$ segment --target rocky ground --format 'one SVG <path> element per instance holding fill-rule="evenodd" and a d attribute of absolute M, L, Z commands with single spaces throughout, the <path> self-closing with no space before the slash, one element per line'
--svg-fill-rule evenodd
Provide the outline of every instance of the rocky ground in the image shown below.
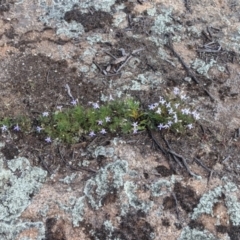
<path fill-rule="evenodd" d="M 105 103 L 111 95 L 116 100 L 132 95 L 145 107 L 172 93 L 175 86 L 187 96 L 186 103 L 201 115 L 192 129 L 183 134 L 175 134 L 168 130 L 156 131 L 147 131 L 126 135 L 119 133 L 91 138 L 87 135 L 80 138 L 78 143 L 70 145 L 54 141 L 50 144 L 44 141 L 45 136 L 32 131 L 26 133 L 9 130 L 0 134 L 1 157 L 0 162 L 0 238 L 5 240 L 72 240 L 76 239 L 111 240 L 161 240 L 222 239 L 240 240 L 240 164 L 239 160 L 240 108 L 239 90 L 240 76 L 239 68 L 240 40 L 240 2 L 232 0 L 101 0 L 67 0 L 0 0 L 0 103 L 0 118 L 26 116 L 32 120 L 32 130 L 37 126 L 36 118 L 44 111 L 54 112 L 59 104 L 65 109 L 69 108 L 71 99 L 66 88 L 67 83 L 72 95 L 85 107 L 91 101 Z"/>

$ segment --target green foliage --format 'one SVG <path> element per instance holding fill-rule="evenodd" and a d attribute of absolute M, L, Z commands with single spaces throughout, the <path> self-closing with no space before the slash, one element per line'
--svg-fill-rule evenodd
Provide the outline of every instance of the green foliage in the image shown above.
<path fill-rule="evenodd" d="M 169 125 L 166 131 L 174 131 L 182 133 L 186 130 L 186 126 L 193 123 L 194 120 L 191 114 L 184 114 L 181 112 L 181 108 L 174 107 L 176 103 L 180 104 L 181 102 L 177 99 L 166 102 L 170 105 L 160 104 L 159 103 L 150 110 L 142 108 L 140 102 L 135 100 L 132 97 L 125 100 L 118 100 L 110 101 L 104 105 L 102 105 L 98 108 L 94 108 L 91 106 L 85 109 L 83 106 L 77 105 L 72 108 L 54 112 L 45 117 L 41 115 L 38 119 L 39 124 L 46 135 L 52 138 L 69 143 L 77 142 L 81 136 L 87 135 L 92 131 L 96 134 L 100 133 L 103 129 L 108 133 L 125 133 L 123 134 L 145 130 L 146 128 L 157 129 L 158 125 L 162 124 L 165 126 Z M 32 121 L 27 117 L 20 117 L 13 120 L 9 118 L 5 118 L 0 121 L 1 126 L 5 125 L 9 128 L 17 124 L 21 127 L 21 131 L 29 133 L 32 128 Z M 170 108 L 172 112 L 169 111 Z"/>
<path fill-rule="evenodd" d="M 3 118 L 0 122 L 1 125 L 4 125 L 8 127 L 8 129 L 11 125 L 11 119 L 7 117 Z"/>

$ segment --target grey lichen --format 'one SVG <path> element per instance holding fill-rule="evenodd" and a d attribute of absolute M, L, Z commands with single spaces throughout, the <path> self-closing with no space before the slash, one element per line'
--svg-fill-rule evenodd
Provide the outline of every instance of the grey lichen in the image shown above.
<path fill-rule="evenodd" d="M 128 169 L 128 165 L 127 161 L 118 159 L 114 162 L 109 164 L 103 168 L 99 170 L 98 174 L 93 178 L 88 180 L 85 186 L 84 191 L 85 194 L 89 202 L 94 209 L 98 209 L 103 206 L 102 205 L 102 201 L 104 197 L 108 194 L 110 194 L 114 192 L 112 191 L 119 189 L 122 185 L 123 187 L 123 176 L 127 173 Z"/>
<path fill-rule="evenodd" d="M 27 159 L 22 157 L 17 158 L 7 162 L 7 165 L 10 170 L 4 169 L 3 166 L 3 161 L 4 160 L 0 159 L 0 166 L 2 166 L 0 170 L 0 182 L 2 183 L 0 186 L 1 197 L 0 198 L 0 220 L 8 222 L 12 221 L 17 219 L 30 203 L 30 196 L 38 192 L 46 178 L 47 172 L 37 167 L 32 167 Z M 20 173 L 19 175 L 15 174 L 16 170 Z"/>
<path fill-rule="evenodd" d="M 63 34 L 71 38 L 75 38 L 84 33 L 84 29 L 82 25 L 78 22 L 72 21 L 69 23 L 64 20 L 64 14 L 68 11 L 72 10 L 74 6 L 79 6 L 79 11 L 80 9 L 82 13 L 87 12 L 90 7 L 94 7 L 97 11 L 98 10 L 109 12 L 111 11 L 111 7 L 115 2 L 115 0 L 100 0 L 102 1 L 94 0 L 90 0 L 82 1 L 74 0 L 62 1 L 64 0 L 53 1 L 49 4 L 50 3 L 46 0 L 41 0 L 39 6 L 45 10 L 45 14 L 38 19 L 48 26 L 55 28 L 56 28 L 56 33 L 59 34 Z"/>
<path fill-rule="evenodd" d="M 199 203 L 195 209 L 192 215 L 192 219 L 197 219 L 200 215 L 204 213 L 209 214 L 213 214 L 213 208 L 214 204 L 218 202 L 219 200 L 219 198 L 222 194 L 222 186 L 219 186 L 212 190 L 207 193 L 204 194 L 201 198 Z"/>
<path fill-rule="evenodd" d="M 77 4 L 78 2 L 77 0 L 61 1 L 52 1 L 50 5 L 48 4 L 46 0 L 44 0 L 40 2 L 39 6 L 45 10 L 45 14 L 38 19 L 48 26 L 56 28 L 57 35 L 58 34 L 63 34 L 71 38 L 76 37 L 84 33 L 84 29 L 82 25 L 81 24 L 74 21 L 70 23 L 66 22 L 63 18 L 65 13 L 73 8 L 74 4 Z"/>
<path fill-rule="evenodd" d="M 138 75 L 135 80 L 132 80 L 130 86 L 129 85 L 124 85 L 122 88 L 122 90 L 126 90 L 128 89 L 136 91 L 137 90 L 144 90 L 155 89 L 160 86 L 160 85 L 163 81 L 162 76 L 160 72 L 156 72 L 153 76 L 153 74 L 149 72 L 146 72 L 146 73 Z"/>
<path fill-rule="evenodd" d="M 112 221 L 106 220 L 103 224 L 106 230 L 107 232 L 108 230 L 108 236 L 111 240 L 112 234 L 114 231 L 114 227 L 111 222 Z"/>
<path fill-rule="evenodd" d="M 231 221 L 234 226 L 239 226 L 240 224 L 240 202 L 238 202 L 236 197 L 234 196 L 226 196 L 226 198 L 225 202 L 228 210 L 228 215 L 229 213 L 230 219 Z"/>
<path fill-rule="evenodd" d="M 156 18 L 155 19 L 154 25 L 151 29 L 154 33 L 159 34 L 174 33 L 175 31 L 176 26 L 174 26 L 172 17 L 172 8 L 163 8 L 165 7 L 161 8 L 161 14 L 157 14 Z M 180 27 L 179 25 L 178 28 Z"/>
<path fill-rule="evenodd" d="M 218 240 L 215 236 L 210 233 L 206 231 L 203 232 L 195 229 L 192 229 L 188 227 L 186 227 L 186 229 L 185 227 L 181 233 L 180 238 L 179 236 L 178 240 Z"/>
<path fill-rule="evenodd" d="M 151 188 L 152 194 L 154 197 L 158 197 L 163 195 L 167 193 L 167 192 L 171 190 L 171 182 L 168 181 L 163 179 L 164 180 L 159 180 L 151 185 Z"/>
<path fill-rule="evenodd" d="M 99 156 L 109 157 L 113 157 L 114 155 L 114 148 L 110 147 L 108 147 L 98 146 L 93 153 L 93 157 L 97 158 Z"/>
<path fill-rule="evenodd" d="M 208 72 L 210 68 L 214 66 L 216 63 L 217 62 L 213 59 L 211 59 L 209 63 L 207 63 L 204 61 L 200 59 L 195 59 L 195 61 L 193 61 L 191 65 L 193 69 L 195 69 L 198 73 L 203 75 L 208 78 L 209 78 Z"/>
<path fill-rule="evenodd" d="M 80 166 L 88 167 L 90 163 L 91 162 L 87 160 L 83 160 L 82 163 L 78 164 Z"/>
<path fill-rule="evenodd" d="M 46 217 L 49 210 L 49 206 L 47 205 L 46 204 L 43 208 L 38 211 L 38 214 L 44 217 Z"/>
<path fill-rule="evenodd" d="M 200 215 L 204 213 L 209 214 L 213 214 L 213 212 L 212 212 L 214 204 L 218 202 L 223 193 L 225 196 L 225 203 L 231 221 L 234 226 L 239 226 L 240 224 L 240 203 L 234 194 L 238 189 L 236 185 L 228 180 L 227 178 L 223 178 L 223 186 L 219 186 L 210 191 L 202 196 L 198 205 L 194 210 L 194 211 L 192 215 L 192 219 L 197 219 Z"/>
<path fill-rule="evenodd" d="M 65 184 L 69 184 L 74 180 L 77 175 L 76 173 L 72 173 L 71 175 L 64 177 L 66 178 L 60 179 L 59 180 L 59 181 L 65 183 Z"/>
<path fill-rule="evenodd" d="M 45 238 L 45 228 L 43 223 L 41 222 L 22 222 L 18 223 L 14 222 L 10 224 L 8 223 L 1 222 L 0 225 L 0 238 L 6 240 L 10 240 L 17 239 L 18 235 L 25 230 L 32 229 L 36 229 L 38 233 L 37 237 L 33 239 L 38 240 L 46 239 Z"/>
<path fill-rule="evenodd" d="M 85 206 L 85 196 L 83 196 L 78 199 L 77 200 L 73 208 L 72 213 L 73 225 L 74 227 L 78 227 L 79 225 L 79 221 L 80 223 L 83 219 L 84 212 Z"/>
<path fill-rule="evenodd" d="M 62 21 L 56 24 L 57 31 L 56 32 L 57 35 L 61 35 L 62 34 L 68 36 L 70 38 L 75 38 L 84 33 L 84 28 L 81 23 L 76 23 L 78 22 L 73 21 L 70 23 L 67 22 L 63 20 Z"/>
<path fill-rule="evenodd" d="M 150 201 L 144 201 L 139 199 L 136 194 L 137 186 L 137 185 L 132 182 L 128 181 L 126 181 L 124 185 L 124 190 L 128 198 L 129 204 L 129 205 L 138 210 L 142 210 L 144 212 L 148 212 L 151 208 L 153 206 L 153 202 L 149 200 Z"/>

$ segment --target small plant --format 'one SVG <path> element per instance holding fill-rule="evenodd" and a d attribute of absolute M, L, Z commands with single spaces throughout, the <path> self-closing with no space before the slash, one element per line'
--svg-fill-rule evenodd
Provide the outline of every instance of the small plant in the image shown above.
<path fill-rule="evenodd" d="M 161 131 L 173 131 L 181 133 L 192 128 L 195 121 L 199 119 L 199 114 L 186 107 L 183 101 L 187 97 L 183 94 L 181 94 L 179 88 L 174 88 L 174 98 L 170 100 L 160 97 L 159 101 L 149 105 L 146 109 L 141 106 L 140 102 L 130 98 L 123 100 L 114 100 L 113 98 L 108 102 L 102 105 L 98 102 L 90 102 L 89 107 L 85 108 L 83 106 L 79 105 L 77 100 L 71 101 L 72 107 L 67 109 L 62 109 L 62 106 L 58 106 L 56 111 L 52 113 L 44 112 L 38 118 L 39 125 L 35 129 L 36 133 L 45 133 L 45 142 L 51 143 L 54 138 L 69 143 L 73 143 L 79 141 L 80 137 L 86 135 L 93 137 L 97 135 L 105 135 L 109 133 L 133 133 L 135 134 L 147 128 L 154 129 L 158 129 Z M 8 131 L 8 129 L 12 129 L 16 131 L 30 132 L 32 123 L 29 118 L 25 117 L 14 119 L 5 118 L 0 122 L 2 132 Z"/>

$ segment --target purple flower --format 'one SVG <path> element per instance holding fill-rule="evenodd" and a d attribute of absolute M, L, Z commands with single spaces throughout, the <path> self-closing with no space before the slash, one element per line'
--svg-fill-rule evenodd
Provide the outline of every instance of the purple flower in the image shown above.
<path fill-rule="evenodd" d="M 110 94 L 109 99 L 109 101 L 113 101 L 114 100 L 112 96 L 112 94 Z"/>
<path fill-rule="evenodd" d="M 159 102 L 158 104 L 157 102 L 153 104 L 154 108 L 155 108 L 159 106 Z"/>
<path fill-rule="evenodd" d="M 133 134 L 136 134 L 138 131 L 138 129 L 136 128 L 133 129 Z"/>
<path fill-rule="evenodd" d="M 96 102 L 97 103 L 92 103 L 93 108 L 95 109 L 99 109 L 100 107 L 98 103 Z"/>
<path fill-rule="evenodd" d="M 182 100 L 188 99 L 187 98 L 185 94 L 181 94 L 180 97 L 181 101 Z"/>
<path fill-rule="evenodd" d="M 198 114 L 196 111 L 193 111 L 192 114 L 195 120 L 199 120 L 200 118 L 199 112 Z"/>
<path fill-rule="evenodd" d="M 8 130 L 8 129 L 6 125 L 3 125 L 1 128 L 2 132 L 4 132 Z"/>
<path fill-rule="evenodd" d="M 132 128 L 137 128 L 138 126 L 138 122 L 133 122 L 131 125 L 134 127 Z"/>
<path fill-rule="evenodd" d="M 177 107 L 181 104 L 177 103 L 175 104 L 175 108 L 179 108 Z"/>
<path fill-rule="evenodd" d="M 167 103 L 166 106 L 167 108 L 171 108 L 171 104 L 169 103 Z"/>
<path fill-rule="evenodd" d="M 98 122 L 98 125 L 102 125 L 103 123 L 103 121 L 101 120 L 96 121 Z"/>
<path fill-rule="evenodd" d="M 178 118 L 176 113 L 174 116 L 174 123 L 177 123 L 178 122 Z"/>
<path fill-rule="evenodd" d="M 90 137 L 94 137 L 96 134 L 95 135 L 94 131 L 90 131 L 89 135 Z"/>
<path fill-rule="evenodd" d="M 178 95 L 180 92 L 179 88 L 175 87 L 174 88 L 173 93 L 176 95 Z"/>
<path fill-rule="evenodd" d="M 148 105 L 149 110 L 153 110 L 155 108 L 154 104 L 150 104 L 152 105 Z"/>
<path fill-rule="evenodd" d="M 159 102 L 160 102 L 163 106 L 166 102 L 162 97 Z"/>
<path fill-rule="evenodd" d="M 20 131 L 20 128 L 18 124 L 16 126 L 15 125 L 13 129 L 16 131 Z"/>
<path fill-rule="evenodd" d="M 106 122 L 110 122 L 111 120 L 111 118 L 107 116 L 105 119 Z"/>
<path fill-rule="evenodd" d="M 171 121 L 167 121 L 169 122 L 167 123 L 169 127 L 174 123 L 170 120 Z"/>
<path fill-rule="evenodd" d="M 163 126 L 163 128 L 168 129 L 169 128 L 169 124 L 168 126 L 167 124 Z"/>
<path fill-rule="evenodd" d="M 57 106 L 57 108 L 60 112 L 61 111 L 63 106 Z"/>
<path fill-rule="evenodd" d="M 158 108 L 156 112 L 156 113 L 161 114 L 161 108 Z"/>
<path fill-rule="evenodd" d="M 42 116 L 45 117 L 49 116 L 49 113 L 48 112 L 44 112 L 43 111 Z"/>
<path fill-rule="evenodd" d="M 99 132 L 102 134 L 106 134 L 107 133 L 105 129 L 103 129 Z"/>
<path fill-rule="evenodd" d="M 36 130 L 39 134 L 43 128 L 42 129 L 39 125 L 38 127 L 37 125 Z"/>
<path fill-rule="evenodd" d="M 159 130 L 163 129 L 164 127 L 164 126 L 161 122 L 158 126 Z"/>
<path fill-rule="evenodd" d="M 73 100 L 75 99 L 73 99 L 71 102 L 72 105 L 75 106 L 77 105 L 78 99 Z"/>
<path fill-rule="evenodd" d="M 52 141 L 50 137 L 48 137 L 44 140 L 48 143 L 51 143 Z"/>
<path fill-rule="evenodd" d="M 187 108 L 181 110 L 182 114 L 186 114 L 186 115 L 190 114 L 190 110 Z"/>
<path fill-rule="evenodd" d="M 172 108 L 169 109 L 169 114 L 173 114 L 174 112 Z"/>

